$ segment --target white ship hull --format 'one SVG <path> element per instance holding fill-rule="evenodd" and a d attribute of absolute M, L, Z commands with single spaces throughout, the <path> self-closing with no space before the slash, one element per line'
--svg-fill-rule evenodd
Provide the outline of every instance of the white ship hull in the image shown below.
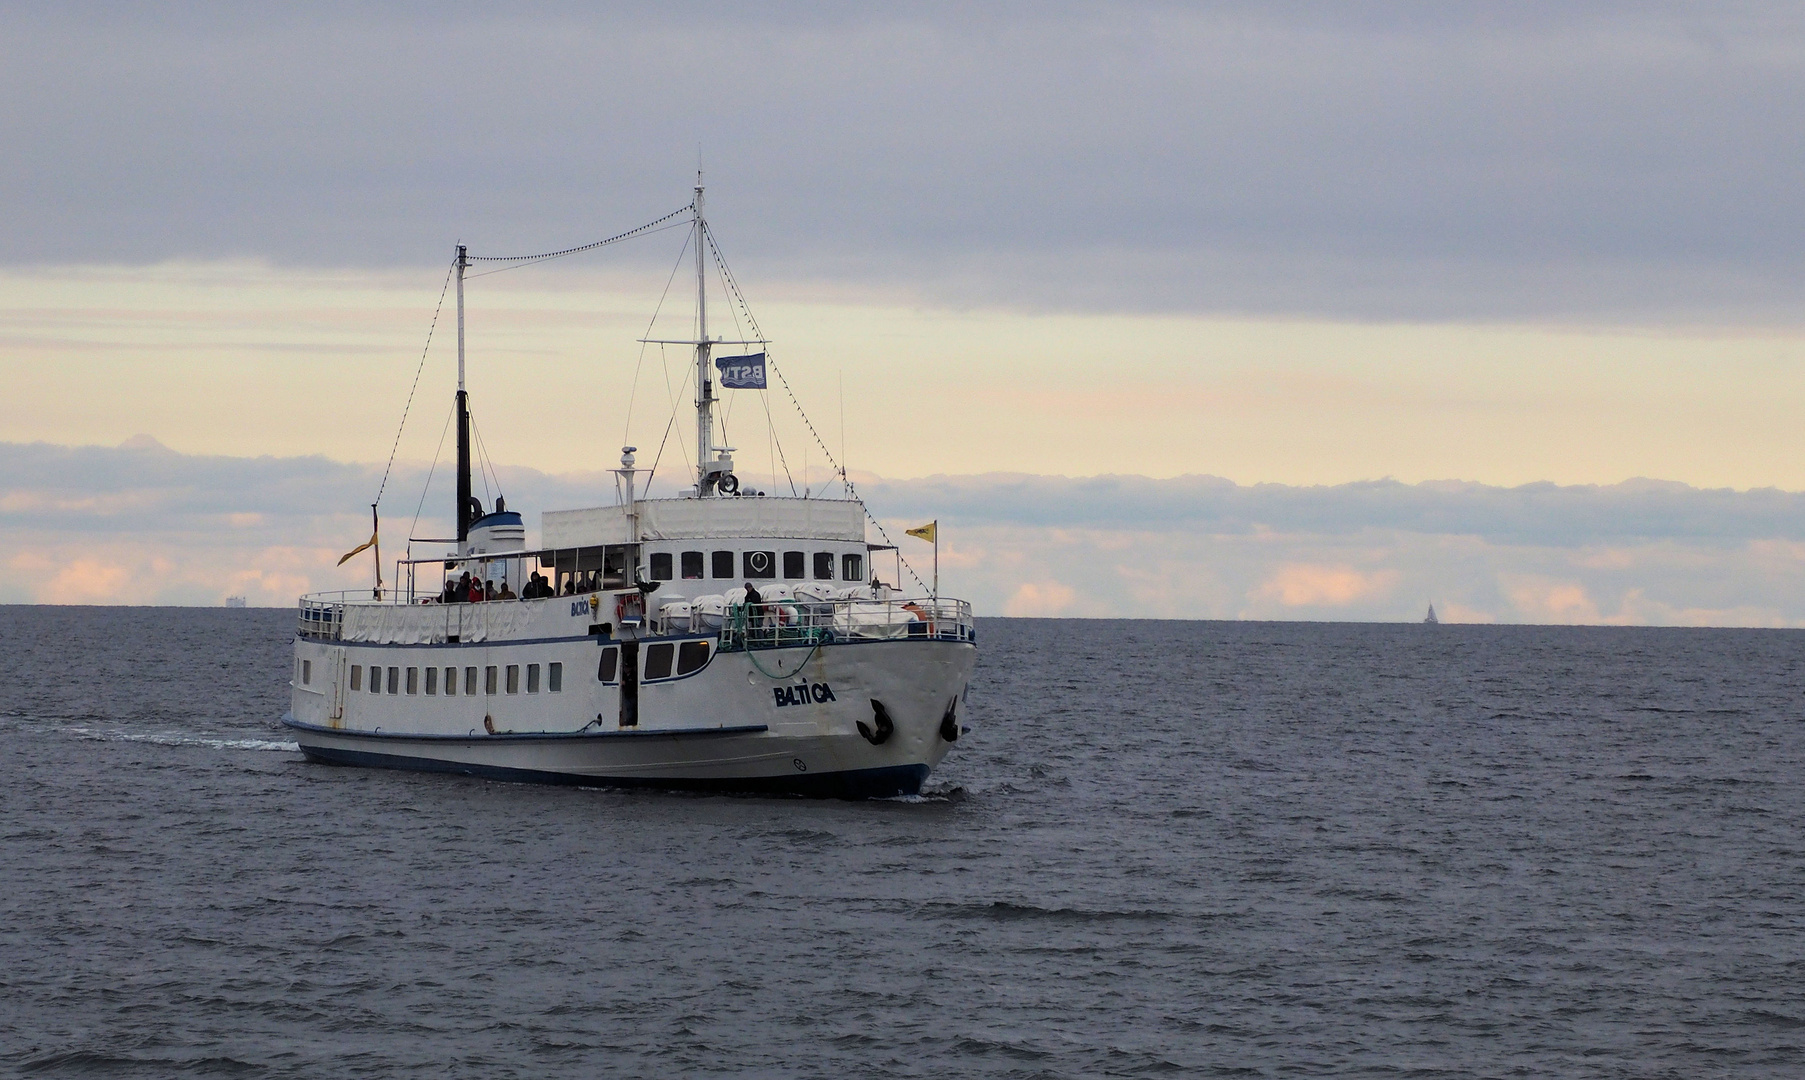
<path fill-rule="evenodd" d="M 920 594 L 899 596 L 905 564 L 878 523 L 882 543 L 870 543 L 866 523 L 877 523 L 818 437 L 847 497 L 830 499 L 810 489 L 772 497 L 742 484 L 715 413 L 720 390 L 764 392 L 769 352 L 714 357 L 716 346 L 769 347 L 736 285 L 733 291 L 753 336 L 729 341 L 707 332 L 709 254 L 732 283 L 705 220 L 700 177 L 689 206 L 606 241 L 533 256 L 473 256 L 460 244 L 455 259 L 458 343 L 454 535 L 409 538 L 390 585 L 384 582 L 378 509 L 388 474 L 371 505 L 371 538 L 339 561 L 370 551 L 375 579 L 367 592 L 316 593 L 301 598 L 289 726 L 307 756 L 325 762 L 452 772 L 514 780 L 866 797 L 914 794 L 962 732 L 961 707 L 976 657 L 970 604 L 939 593 L 937 520 L 907 533 L 935 545 L 932 584 L 910 570 Z M 472 261 L 523 265 L 627 240 L 686 213 L 691 216 L 697 292 L 693 338 L 641 340 L 694 348 L 695 428 L 694 485 L 660 498 L 640 492 L 635 446 L 622 446 L 615 504 L 542 512 L 536 547 L 529 547 L 527 524 L 497 487 L 490 507 L 473 490 L 472 430 L 465 378 L 465 279 Z M 896 551 L 895 578 L 886 585 L 868 560 L 879 551 Z"/>
<path fill-rule="evenodd" d="M 629 644 L 599 637 L 458 644 L 386 645 L 297 640 L 297 668 L 320 673 L 295 686 L 293 713 L 284 718 L 304 753 L 323 762 L 461 773 L 495 779 L 591 785 L 787 793 L 851 798 L 915 794 L 961 732 L 964 692 L 976 657 L 971 640 L 903 639 L 721 652 L 717 638 L 695 635 L 637 641 L 641 657 L 660 644 L 710 648 L 705 665 L 690 674 L 638 683 L 635 724 L 622 726 L 623 682 L 598 679 L 601 653 Z M 477 672 L 477 695 L 424 694 L 426 669 Z M 541 673 L 530 694 L 520 673 L 531 663 L 548 673 L 551 663 L 564 665 L 558 692 Z M 378 673 L 379 690 L 350 689 L 351 666 Z M 388 694 L 391 667 L 398 693 Z M 517 672 L 509 694 L 508 667 Z"/>

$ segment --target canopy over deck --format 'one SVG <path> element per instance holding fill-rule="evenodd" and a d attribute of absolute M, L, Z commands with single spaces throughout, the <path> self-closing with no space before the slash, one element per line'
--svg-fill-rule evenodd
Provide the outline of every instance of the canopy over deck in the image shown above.
<path fill-rule="evenodd" d="M 633 504 L 639 519 L 639 541 L 690 539 L 785 538 L 864 542 L 865 520 L 862 505 L 850 500 L 754 497 L 640 500 Z M 542 513 L 540 545 L 546 548 L 570 548 L 629 543 L 626 507 L 613 506 Z"/>

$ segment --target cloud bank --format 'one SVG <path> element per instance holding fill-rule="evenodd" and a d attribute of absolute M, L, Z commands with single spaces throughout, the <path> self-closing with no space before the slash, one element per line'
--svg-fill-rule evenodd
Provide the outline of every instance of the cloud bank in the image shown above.
<path fill-rule="evenodd" d="M 940 302 L 1402 319 L 1799 320 L 1805 259 L 1794 241 L 1805 221 L 1795 134 L 1805 113 L 1805 14 L 1793 4 L 1571 3 L 813 4 L 238 6 L 5 5 L 0 14 L 0 95 L 20 106 L 0 113 L 0 197 L 11 209 L 0 261 L 21 265 L 266 257 L 287 265 L 418 266 L 446 259 L 456 237 L 492 253 L 545 250 L 627 228 L 686 202 L 699 146 L 710 169 L 721 234 L 751 277 L 916 292 Z"/>
<path fill-rule="evenodd" d="M 900 532 L 931 517 L 941 521 L 943 589 L 973 599 L 982 614 L 1093 617 L 1415 619 L 1433 601 L 1445 619 L 1522 622 L 1805 626 L 1805 492 L 1709 490 L 1647 479 L 1605 486 L 1360 483 L 1334 486 L 1237 485 L 1222 479 L 989 475 L 898 481 L 866 476 L 860 490 L 921 576 L 929 575 L 930 549 Z M 368 536 L 368 505 L 382 481 L 382 467 L 309 458 L 190 457 L 141 438 L 115 448 L 0 443 L 0 529 L 8 554 L 0 602 L 214 604 L 235 593 L 262 604 L 287 605 L 302 591 L 367 584 L 367 562 L 336 568 L 336 557 Z M 449 477 L 425 468 L 397 465 L 383 497 L 385 553 L 396 554 L 408 536 L 444 536 Z M 612 477 L 502 468 L 493 479 L 535 527 L 539 509 L 595 505 L 613 500 Z M 877 569 L 895 577 L 893 556 L 878 554 Z"/>

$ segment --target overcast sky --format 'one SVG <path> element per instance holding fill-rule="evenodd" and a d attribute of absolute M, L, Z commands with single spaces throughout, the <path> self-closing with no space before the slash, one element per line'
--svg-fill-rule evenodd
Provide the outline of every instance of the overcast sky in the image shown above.
<path fill-rule="evenodd" d="M 457 236 L 486 252 L 545 250 L 642 222 L 685 203 L 698 151 L 743 272 L 914 291 L 937 301 L 1372 319 L 1797 320 L 1805 311 L 1800 121 L 1805 118 L 1805 10 L 1792 3 L 1426 3 L 1363 4 L 730 4 L 6 5 L 0 41 L 0 196 L 10 208 L 0 258 L 10 264 L 153 263 L 176 258 L 259 257 L 286 265 L 415 266 L 439 263 Z"/>
<path fill-rule="evenodd" d="M 14 4 L 0 3 L 0 458 L 12 580 L 0 599 L 212 601 L 224 589 L 272 602 L 338 579 L 391 448 L 400 460 L 382 511 L 399 528 L 442 441 L 454 374 L 451 326 L 435 314 L 455 241 L 491 256 L 545 251 L 608 236 L 685 206 L 701 158 L 714 228 L 820 441 L 780 393 L 735 392 L 722 411 L 749 484 L 820 489 L 828 450 L 867 475 L 873 511 L 893 525 L 939 516 L 949 524 L 944 566 L 988 612 L 1343 618 L 1410 618 L 1431 598 L 1462 619 L 1805 624 L 1805 381 L 1805 5 L 1776 3 L 436 4 Z M 641 444 L 669 483 L 687 467 L 682 356 L 640 352 L 651 311 L 687 320 L 687 297 L 658 300 L 687 234 L 681 230 L 470 284 L 471 381 L 485 454 L 527 512 L 586 502 L 624 443 Z M 170 451 L 109 449 L 144 432 Z"/>

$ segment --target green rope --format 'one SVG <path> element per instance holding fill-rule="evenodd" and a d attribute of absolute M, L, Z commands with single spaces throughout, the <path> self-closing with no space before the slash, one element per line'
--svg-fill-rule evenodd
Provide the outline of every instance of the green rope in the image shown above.
<path fill-rule="evenodd" d="M 764 669 L 756 659 L 756 651 L 751 646 L 747 621 L 746 605 L 734 605 L 732 628 L 746 644 L 745 650 L 754 668 L 761 674 L 774 681 L 785 681 L 800 672 L 821 646 L 821 636 L 818 630 L 814 632 L 810 651 L 791 673 L 785 674 L 774 674 Z"/>

